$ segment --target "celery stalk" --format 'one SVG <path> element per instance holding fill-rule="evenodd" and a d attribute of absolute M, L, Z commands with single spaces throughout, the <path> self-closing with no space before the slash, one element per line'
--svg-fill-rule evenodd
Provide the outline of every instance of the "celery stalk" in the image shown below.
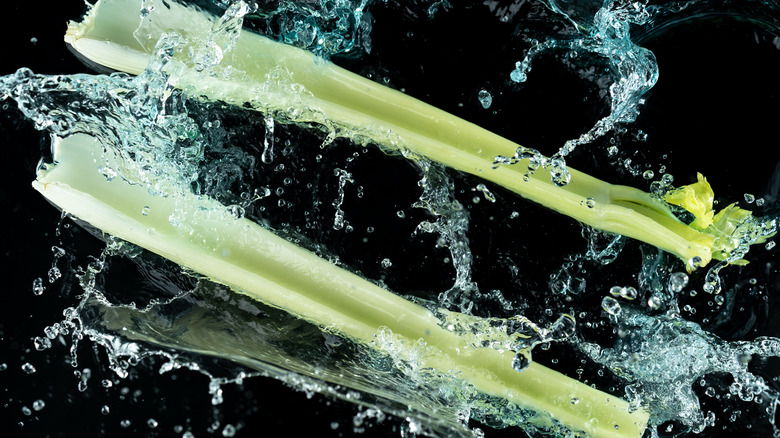
<path fill-rule="evenodd" d="M 288 119 L 323 122 L 357 138 L 367 138 L 384 146 L 424 156 L 457 170 L 469 173 L 500 185 L 524 197 L 595 228 L 641 240 L 678 256 L 692 269 L 706 264 L 711 260 L 716 240 L 709 232 L 686 225 L 671 214 L 666 203 L 632 187 L 613 185 L 569 168 L 572 182 L 563 187 L 556 186 L 545 172 L 537 172 L 524 179 L 529 160 L 525 159 L 511 166 L 493 166 L 497 156 L 514 156 L 519 145 L 409 96 L 361 77 L 304 51 L 247 31 L 241 32 L 219 64 L 220 69 L 230 67 L 231 74 L 220 74 L 197 68 L 187 56 L 187 48 L 198 46 L 197 38 L 204 40 L 216 23 L 216 18 L 195 9 L 169 2 L 157 7 L 142 19 L 139 13 L 142 0 L 99 0 L 80 23 L 71 22 L 65 40 L 85 58 L 113 69 L 137 75 L 148 66 L 155 46 L 165 32 L 174 31 L 189 39 L 165 69 L 176 74 L 177 86 L 193 95 L 250 107 L 267 112 L 284 114 Z"/>
<path fill-rule="evenodd" d="M 406 300 L 279 237 L 249 220 L 232 216 L 224 206 L 213 200 L 183 191 L 155 197 L 128 175 L 109 180 L 97 171 L 97 163 L 113 160 L 110 149 L 105 152 L 97 140 L 83 133 L 63 138 L 54 137 L 54 164 L 47 164 L 40 169 L 32 186 L 59 208 L 105 232 L 136 244 L 226 285 L 239 292 L 369 346 L 381 328 L 388 328 L 412 348 L 414 342 L 424 341 L 429 351 L 416 359 L 420 366 L 468 383 L 481 392 L 502 398 L 537 411 L 546 412 L 555 420 L 574 430 L 583 431 L 594 437 L 641 437 L 649 415 L 643 410 L 630 411 L 626 402 L 533 362 L 520 373 L 511 367 L 514 352 L 474 346 L 457 334 L 444 328 L 430 310 Z M 175 211 L 177 219 L 173 224 L 170 218 Z"/>

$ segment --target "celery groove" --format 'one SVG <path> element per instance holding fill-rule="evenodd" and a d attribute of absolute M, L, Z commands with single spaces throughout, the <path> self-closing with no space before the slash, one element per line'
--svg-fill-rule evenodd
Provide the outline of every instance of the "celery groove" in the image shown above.
<path fill-rule="evenodd" d="M 572 169 L 570 184 L 558 188 L 545 172 L 537 172 L 524 179 L 529 160 L 521 160 L 513 165 L 494 166 L 497 156 L 514 156 L 519 145 L 486 130 L 402 93 L 380 85 L 321 59 L 307 52 L 246 31 L 241 33 L 219 63 L 220 67 L 229 66 L 233 74 L 211 74 L 195 67 L 184 49 L 174 55 L 174 59 L 166 68 L 177 73 L 177 85 L 192 95 L 299 117 L 303 113 L 308 121 L 321 121 L 389 147 L 394 147 L 424 156 L 457 170 L 472 174 L 500 185 L 524 197 L 595 228 L 641 240 L 678 256 L 692 268 L 705 265 L 711 260 L 716 240 L 708 231 L 690 227 L 676 218 L 665 203 L 640 190 L 627 186 L 613 185 Z M 71 22 L 65 39 L 75 50 L 90 61 L 117 70 L 137 75 L 147 67 L 157 44 L 165 32 L 173 31 L 189 39 L 185 46 L 210 33 L 217 19 L 198 10 L 171 2 L 159 5 L 144 18 L 140 17 L 141 0 L 99 0 L 80 23 Z"/>
<path fill-rule="evenodd" d="M 630 410 L 626 402 L 533 362 L 520 373 L 512 368 L 513 352 L 475 347 L 455 333 L 445 329 L 430 310 L 408 301 L 285 240 L 247 219 L 237 219 L 216 201 L 185 192 L 156 196 L 126 178 L 107 179 L 97 171 L 95 162 L 102 162 L 108 153 L 92 136 L 77 134 L 64 138 L 54 138 L 54 164 L 46 164 L 39 172 L 33 186 L 59 208 L 107 233 L 136 244 L 213 279 L 253 298 L 360 342 L 370 344 L 380 329 L 387 328 L 410 346 L 422 339 L 434 352 L 416 358 L 420 366 L 466 382 L 485 394 L 504 398 L 521 406 L 550 414 L 551 418 L 574 430 L 583 431 L 594 437 L 641 437 L 649 417 L 644 410 Z M 169 219 L 174 211 L 181 213 L 175 226 Z"/>

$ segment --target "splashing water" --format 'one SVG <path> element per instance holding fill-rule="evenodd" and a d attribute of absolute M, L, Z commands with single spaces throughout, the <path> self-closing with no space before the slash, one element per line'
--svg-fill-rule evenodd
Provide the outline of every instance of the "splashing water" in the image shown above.
<path fill-rule="evenodd" d="M 260 113 L 191 97 L 178 89 L 176 73 L 164 72 L 172 52 L 185 45 L 184 36 L 170 34 L 156 47 L 154 63 L 140 75 L 38 75 L 26 68 L 0 79 L 0 89 L 37 128 L 59 136 L 85 132 L 99 138 L 109 152 L 98 168 L 107 180 L 133 174 L 152 195 L 183 189 L 219 200 L 237 217 L 247 217 L 336 263 L 430 307 L 463 312 L 462 317 L 441 320 L 475 344 L 515 352 L 518 373 L 537 360 L 650 411 L 652 436 L 747 429 L 768 436 L 780 436 L 775 420 L 779 389 L 776 359 L 780 354 L 776 319 L 769 317 L 776 294 L 776 269 L 769 246 L 745 267 L 718 265 L 686 275 L 678 261 L 660 251 L 560 219 L 496 187 L 446 169 L 423 158 L 383 153 L 364 137 L 343 132 L 312 115 Z M 65 234 L 47 250 L 45 267 L 24 284 L 38 302 L 55 296 L 59 287 L 72 300 L 61 317 L 53 315 L 27 344 L 41 353 L 66 345 L 78 392 L 117 389 L 120 399 L 143 399 L 128 389 L 144 365 L 162 375 L 177 376 L 184 370 L 205 378 L 203 396 L 211 406 L 205 431 L 229 437 L 250 428 L 244 421 L 227 421 L 221 411 L 242 397 L 232 391 L 259 376 L 272 377 L 310 396 L 321 394 L 362 406 L 349 423 L 356 434 L 393 416 L 404 419 L 400 435 L 481 436 L 484 428 L 521 427 L 531 435 L 569 436 L 562 428 L 541 426 L 536 414 L 465 388 L 417 366 L 391 332 L 379 332 L 375 351 L 239 295 L 127 243 L 108 238 L 103 246 L 82 235 L 65 218 L 57 229 Z M 638 119 L 664 69 L 652 52 L 637 43 L 676 24 L 732 3 L 673 2 L 658 7 L 642 2 L 607 1 L 589 8 L 565 0 L 503 6 L 491 1 L 466 7 L 431 1 L 408 4 L 363 1 L 279 2 L 272 8 L 240 2 L 210 4 L 223 15 L 208 35 L 186 43 L 192 64 L 205 73 L 227 74 L 220 63 L 245 26 L 345 64 L 364 60 L 366 75 L 378 78 L 393 67 L 379 61 L 389 50 L 371 30 L 382 25 L 383 15 L 404 14 L 409 35 L 446 20 L 461 9 L 489 15 L 488 26 L 517 26 L 506 57 L 523 54 L 513 67 L 500 72 L 503 83 L 469 83 L 463 100 L 472 99 L 475 114 L 498 117 L 513 87 L 530 88 L 551 53 L 591 86 L 608 110 L 592 126 L 548 157 L 530 147 L 496 160 L 498 166 L 531 157 L 531 172 L 546 168 L 559 186 L 568 183 L 567 159 L 577 161 L 579 145 L 617 147 L 606 139 L 623 138 Z M 172 430 L 179 435 L 200 435 L 190 424 L 167 424 L 158 414 L 131 420 L 119 409 L 105 405 L 99 410 L 124 431 Z M 749 14 L 776 45 L 780 30 L 776 5 L 755 1 Z M 56 409 L 52 401 L 30 393 L 20 407 L 19 431 Z M 627 158 L 614 163 L 599 163 L 605 173 L 615 166 L 628 184 L 650 184 Z M 40 364 L 30 352 L 14 367 L 26 376 L 40 376 Z M 102 372 L 85 357 L 85 343 L 96 346 L 108 372 Z M 655 184 L 659 195 L 672 186 L 667 173 Z M 168 219 L 175 225 L 184 223 L 176 213 Z M 777 206 L 770 202 L 765 211 L 769 218 Z M 646 145 L 646 134 L 633 137 Z"/>

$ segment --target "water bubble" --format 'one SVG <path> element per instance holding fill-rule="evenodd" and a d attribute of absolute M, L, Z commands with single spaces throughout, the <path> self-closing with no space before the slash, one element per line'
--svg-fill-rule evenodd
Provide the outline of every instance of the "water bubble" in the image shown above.
<path fill-rule="evenodd" d="M 32 374 L 36 372 L 36 369 L 32 364 L 28 363 L 24 363 L 21 367 L 22 371 L 26 373 L 27 374 Z"/>
<path fill-rule="evenodd" d="M 719 306 L 723 305 L 725 301 L 725 299 L 723 295 L 716 295 L 714 298 L 715 303 Z"/>
<path fill-rule="evenodd" d="M 594 208 L 596 204 L 596 202 L 594 198 L 589 197 L 584 201 L 584 205 L 588 207 L 589 208 Z"/>
<path fill-rule="evenodd" d="M 110 412 L 110 407 L 107 405 L 103 405 L 101 408 L 101 414 L 104 415 L 108 415 Z"/>
<path fill-rule="evenodd" d="M 0 363 L 0 371 L 4 371 L 7 370 L 8 366 L 7 363 Z"/>
<path fill-rule="evenodd" d="M 751 202 L 752 204 L 755 200 L 756 199 L 754 195 L 747 193 L 745 193 L 744 196 L 745 201 L 750 204 Z"/>
<path fill-rule="evenodd" d="M 30 408 L 26 406 L 23 406 L 21 409 L 22 413 L 26 416 L 28 416 L 32 414 L 32 412 Z"/>
<path fill-rule="evenodd" d="M 653 178 L 654 178 L 655 174 L 652 170 L 646 170 L 642 175 L 644 179 L 649 180 Z"/>
<path fill-rule="evenodd" d="M 609 291 L 612 296 L 618 297 L 622 295 L 622 293 L 621 293 L 624 288 L 623 288 L 619 286 L 612 286 Z"/>
<path fill-rule="evenodd" d="M 109 388 L 113 386 L 113 382 L 109 379 L 104 379 L 103 381 L 102 379 L 101 385 L 105 388 Z"/>
<path fill-rule="evenodd" d="M 159 424 L 158 421 L 153 418 L 149 418 L 147 421 L 147 425 L 148 427 L 153 429 L 157 427 L 158 427 Z"/>
<path fill-rule="evenodd" d="M 124 419 L 120 421 L 120 426 L 124 428 L 127 428 L 131 426 L 131 420 L 127 419 Z"/>
<path fill-rule="evenodd" d="M 182 438 L 193 438 L 196 436 L 191 431 L 187 431 L 182 434 Z"/>
<path fill-rule="evenodd" d="M 493 101 L 493 97 L 490 92 L 484 89 L 481 89 L 478 93 L 478 99 L 483 108 L 487 109 L 491 106 Z"/>
<path fill-rule="evenodd" d="M 609 314 L 614 316 L 618 316 L 621 312 L 621 307 L 619 302 L 614 298 L 609 296 L 605 296 L 602 301 L 602 309 Z"/>
<path fill-rule="evenodd" d="M 756 206 L 761 207 L 765 204 L 765 199 L 763 198 L 757 198 L 755 202 Z"/>
<path fill-rule="evenodd" d="M 144 216 L 148 216 L 150 212 L 150 207 L 148 206 L 144 206 L 141 211 L 141 214 Z"/>
<path fill-rule="evenodd" d="M 402 219 L 406 217 L 406 215 L 404 211 L 402 210 L 400 210 L 396 213 L 398 217 Z"/>
<path fill-rule="evenodd" d="M 33 402 L 32 406 L 34 411 L 40 411 L 45 408 L 45 403 L 43 400 L 39 399 Z"/>
<path fill-rule="evenodd" d="M 392 267 L 392 263 L 390 259 L 388 258 L 384 258 L 383 260 L 382 258 L 380 265 L 381 263 L 382 268 L 386 268 L 385 269 Z"/>
<path fill-rule="evenodd" d="M 235 426 L 228 424 L 223 428 L 222 432 L 222 436 L 225 437 L 234 437 L 236 433 L 236 430 Z"/>
<path fill-rule="evenodd" d="M 570 401 L 571 404 L 574 405 L 578 404 L 580 401 L 580 399 L 576 397 L 572 397 Z"/>

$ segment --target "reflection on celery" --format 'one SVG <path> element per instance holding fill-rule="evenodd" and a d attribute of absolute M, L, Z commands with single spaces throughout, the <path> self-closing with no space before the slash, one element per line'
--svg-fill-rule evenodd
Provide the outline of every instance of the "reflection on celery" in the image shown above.
<path fill-rule="evenodd" d="M 634 188 L 613 185 L 568 168 L 562 160 L 548 159 L 532 149 L 522 147 L 481 128 L 392 89 L 387 88 L 340 68 L 305 51 L 247 32 L 240 32 L 243 18 L 250 10 L 249 4 L 235 2 L 219 20 L 196 9 L 177 4 L 146 10 L 141 18 L 139 0 L 100 0 L 80 23 L 71 23 L 65 40 L 90 61 L 110 68 L 135 74 L 143 72 L 162 43 L 171 59 L 165 68 L 175 79 L 175 85 L 192 95 L 249 107 L 290 120 L 320 123 L 331 129 L 331 135 L 345 136 L 361 141 L 368 140 L 389 148 L 400 149 L 411 158 L 421 155 L 455 169 L 479 176 L 595 228 L 644 241 L 674 254 L 687 263 L 689 270 L 708 264 L 714 253 L 720 258 L 727 257 L 733 247 L 721 246 L 720 231 L 687 225 L 675 217 L 664 202 Z"/>
<path fill-rule="evenodd" d="M 596 437 L 640 437 L 646 426 L 647 412 L 630 408 L 626 402 L 533 362 L 518 366 L 515 352 L 508 348 L 512 343 L 508 338 L 500 348 L 481 347 L 448 329 L 462 318 L 453 313 L 441 321 L 430 310 L 401 298 L 290 243 L 246 219 L 237 219 L 222 205 L 208 198 L 194 196 L 186 190 L 172 190 L 162 195 L 153 196 L 128 172 L 120 178 L 108 180 L 97 171 L 95 163 L 107 161 L 116 165 L 119 161 L 108 144 L 105 148 L 92 137 L 77 133 L 64 139 L 54 138 L 54 164 L 45 165 L 33 185 L 55 205 L 105 232 L 141 246 L 262 302 L 284 310 L 352 340 L 382 348 L 393 345 L 392 352 L 419 369 L 429 369 L 442 378 L 460 380 L 480 393 L 506 399 L 523 407 L 550 414 L 535 417 L 536 426 L 551 429 L 558 423 Z M 336 384 L 343 383 L 331 376 Z"/>

